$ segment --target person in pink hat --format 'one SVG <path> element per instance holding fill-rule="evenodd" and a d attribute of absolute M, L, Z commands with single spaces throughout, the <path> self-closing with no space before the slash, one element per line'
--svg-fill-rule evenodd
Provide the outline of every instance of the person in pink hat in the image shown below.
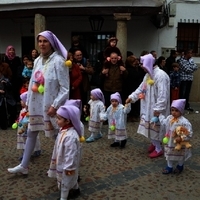
<path fill-rule="evenodd" d="M 127 133 L 126 129 L 127 115 L 130 111 L 131 110 L 131 106 L 130 103 L 124 106 L 123 104 L 122 106 L 122 102 L 120 94 L 117 92 L 115 93 L 113 93 L 110 97 L 111 105 L 109 106 L 104 114 L 101 114 L 101 120 L 108 120 L 108 128 L 109 126 L 108 135 L 108 139 L 114 139 L 114 142 L 109 146 L 112 147 L 117 147 L 124 148 L 126 144 L 127 140 Z"/>
<path fill-rule="evenodd" d="M 104 107 L 105 101 L 104 96 L 102 92 L 99 88 L 97 88 L 92 90 L 91 91 L 90 98 L 91 98 L 89 102 L 88 103 L 90 107 L 89 125 L 89 127 L 88 129 L 91 134 L 86 140 L 87 143 L 95 142 L 94 141 L 99 139 L 102 138 L 101 127 L 102 127 L 102 123 L 100 120 L 100 114 L 104 112 L 105 112 L 105 105 Z"/>
<path fill-rule="evenodd" d="M 165 137 L 167 137 L 167 141 L 165 145 L 165 156 L 167 161 L 167 165 L 165 169 L 163 169 L 162 174 L 178 173 L 178 174 L 182 172 L 184 167 L 184 163 L 187 159 L 191 157 L 191 149 L 190 149 L 183 147 L 179 150 L 176 150 L 175 147 L 176 144 L 174 142 L 173 133 L 178 126 L 182 126 L 186 128 L 189 133 L 189 134 L 185 140 L 190 140 L 193 134 L 192 127 L 191 123 L 183 116 L 185 107 L 186 99 L 177 99 L 179 100 L 174 100 L 171 105 L 171 115 L 170 115 L 166 118 L 162 115 L 159 116 L 159 120 L 162 126 L 164 127 L 165 131 Z M 176 161 L 177 165 L 175 169 L 173 171 L 173 165 Z"/>
<path fill-rule="evenodd" d="M 170 106 L 170 80 L 168 75 L 162 70 L 158 66 L 154 65 L 155 63 L 155 58 L 152 54 L 148 54 L 141 57 L 140 62 L 142 63 L 142 67 L 146 73 L 141 84 L 139 86 L 133 93 L 128 96 L 126 103 L 133 103 L 140 100 L 140 121 L 139 126 L 137 132 L 142 135 L 150 139 L 151 143 L 148 149 L 149 157 L 151 158 L 155 158 L 163 155 L 163 151 L 162 148 L 161 143 L 163 132 L 158 121 L 154 123 L 151 121 L 153 117 L 161 113 L 165 116 L 169 116 Z"/>
<path fill-rule="evenodd" d="M 80 122 L 79 115 L 80 117 L 80 110 L 76 106 L 70 105 L 65 105 L 60 107 L 57 111 L 57 123 L 60 128 L 60 130 L 56 139 L 53 152 L 49 170 L 48 171 L 48 176 L 51 178 L 57 178 L 58 187 L 61 192 L 60 200 L 66 200 L 69 198 L 74 198 L 80 195 L 80 191 L 79 186 L 77 181 L 78 179 L 78 173 L 80 158 L 80 139 L 82 136 Z"/>

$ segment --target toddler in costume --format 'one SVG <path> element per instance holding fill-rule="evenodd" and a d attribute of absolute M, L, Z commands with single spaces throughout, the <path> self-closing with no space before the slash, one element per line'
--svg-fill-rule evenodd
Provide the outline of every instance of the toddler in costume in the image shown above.
<path fill-rule="evenodd" d="M 77 99 L 78 100 L 72 99 L 68 100 L 67 99 L 64 105 L 66 106 L 70 105 L 75 106 L 79 109 L 80 113 L 80 114 L 79 118 L 81 119 L 82 104 L 81 100 Z M 84 138 L 84 125 L 80 120 L 81 132 L 81 134 Z M 83 149 L 82 151 L 83 146 L 81 142 L 80 145 L 80 161 L 82 157 L 82 153 Z M 81 179 L 79 175 L 78 177 L 78 181 L 79 183 Z"/>
<path fill-rule="evenodd" d="M 186 100 L 184 99 L 177 99 L 179 100 L 174 100 L 171 105 L 171 115 L 170 115 L 166 118 L 162 115 L 159 116 L 159 118 L 161 125 L 165 127 L 166 133 L 167 138 L 168 136 L 168 141 L 166 145 L 165 146 L 165 155 L 167 162 L 167 167 L 161 172 L 164 174 L 168 174 L 174 172 L 175 173 L 180 173 L 183 171 L 184 165 L 184 161 L 191 157 L 191 149 L 186 149 L 188 148 L 183 147 L 179 150 L 176 150 L 175 147 L 174 139 L 172 136 L 172 134 L 176 128 L 176 127 L 180 126 L 184 126 L 189 132 L 189 133 L 188 137 L 184 140 L 189 140 L 192 136 L 193 132 L 191 123 L 183 116 L 185 105 Z M 178 164 L 173 172 L 173 162 L 177 162 Z"/>
<path fill-rule="evenodd" d="M 105 103 L 104 96 L 102 92 L 99 88 L 98 88 L 91 90 L 91 94 L 90 96 L 91 100 L 87 103 L 90 105 L 90 110 L 89 127 L 89 132 L 91 133 L 90 137 L 86 139 L 86 142 L 91 143 L 89 142 L 93 142 L 98 139 L 102 138 L 101 127 L 102 127 L 102 123 L 100 120 L 100 113 L 104 113 L 105 112 L 105 108 L 104 103 Z"/>
<path fill-rule="evenodd" d="M 125 106 L 122 105 L 122 101 L 119 93 L 117 92 L 113 94 L 112 94 L 110 98 L 111 102 L 111 105 L 107 108 L 106 112 L 102 115 L 101 114 L 101 118 L 102 120 L 106 120 L 108 119 L 109 128 L 108 133 L 108 139 L 114 139 L 114 143 L 113 143 L 109 146 L 113 147 L 117 147 L 124 148 L 126 144 L 127 140 L 126 124 L 127 120 L 127 115 L 131 110 L 131 105 L 130 103 L 125 105 Z"/>
<path fill-rule="evenodd" d="M 80 116 L 80 110 L 75 106 L 69 105 L 65 105 L 60 107 L 57 111 L 57 123 L 60 128 L 58 135 L 56 139 L 51 160 L 50 167 L 48 171 L 48 176 L 52 178 L 57 178 L 58 187 L 61 191 L 61 195 L 60 200 L 66 200 L 69 198 L 74 198 L 80 195 L 80 191 L 79 186 L 77 181 L 78 177 L 78 171 L 80 159 L 80 144 L 81 132 L 80 119 L 76 116 Z"/>
<path fill-rule="evenodd" d="M 20 101 L 22 109 L 21 110 L 19 116 L 17 120 L 18 125 L 17 134 L 17 149 L 23 149 L 24 151 L 27 135 L 27 131 L 29 120 L 28 110 L 26 108 L 27 92 L 25 92 L 20 95 L 21 103 Z M 38 134 L 36 141 L 36 146 L 35 144 L 34 152 L 33 156 L 38 157 L 36 156 L 40 156 L 41 152 L 41 147 L 39 135 Z M 20 157 L 20 161 L 22 159 L 23 155 Z"/>

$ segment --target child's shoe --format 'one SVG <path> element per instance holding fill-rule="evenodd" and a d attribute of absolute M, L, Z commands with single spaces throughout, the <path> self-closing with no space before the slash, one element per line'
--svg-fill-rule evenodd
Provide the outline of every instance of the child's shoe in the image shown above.
<path fill-rule="evenodd" d="M 162 150 L 159 152 L 158 153 L 155 149 L 153 152 L 149 154 L 150 159 L 151 158 L 155 158 L 163 155 L 163 151 Z"/>
<path fill-rule="evenodd" d="M 155 147 L 152 143 L 148 148 L 148 153 L 152 153 L 155 149 Z"/>
<path fill-rule="evenodd" d="M 13 168 L 9 168 L 7 169 L 9 173 L 13 173 L 13 174 L 17 173 L 28 174 L 28 168 L 23 168 L 25 167 L 21 166 L 21 164 Z"/>
<path fill-rule="evenodd" d="M 85 142 L 90 143 L 95 141 L 95 140 L 93 136 L 91 136 L 85 140 L 87 141 Z"/>
<path fill-rule="evenodd" d="M 122 140 L 120 143 L 120 148 L 125 148 L 125 147 L 127 140 L 125 139 L 126 140 Z"/>
<path fill-rule="evenodd" d="M 71 189 L 69 192 L 69 194 L 67 199 L 73 199 L 78 198 L 79 195 L 80 197 L 80 189 L 79 188 L 77 189 Z"/>
<path fill-rule="evenodd" d="M 174 169 L 174 174 L 179 174 L 183 171 L 184 167 L 183 165 L 181 166 L 177 165 L 175 171 Z"/>
<path fill-rule="evenodd" d="M 110 147 L 119 147 L 120 145 L 120 143 L 119 142 L 115 142 L 111 144 Z"/>
<path fill-rule="evenodd" d="M 168 167 L 168 165 L 164 170 L 163 168 L 162 174 L 169 174 L 173 172 L 173 168 L 172 167 Z"/>
<path fill-rule="evenodd" d="M 101 137 L 102 139 L 102 133 L 101 132 L 97 134 L 94 138 L 96 140 L 100 139 Z"/>

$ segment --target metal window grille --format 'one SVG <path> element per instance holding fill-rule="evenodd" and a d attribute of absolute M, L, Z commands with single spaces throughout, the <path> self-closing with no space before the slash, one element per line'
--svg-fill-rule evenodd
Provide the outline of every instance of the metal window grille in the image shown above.
<path fill-rule="evenodd" d="M 83 45 L 87 52 L 89 56 L 89 60 L 92 66 L 94 66 L 97 60 L 97 56 L 99 52 L 103 51 L 107 45 L 107 39 L 115 35 L 115 33 L 113 32 L 93 33 L 95 32 L 74 32 L 73 31 L 72 36 L 77 35 L 79 35 L 81 44 Z"/>
<path fill-rule="evenodd" d="M 192 49 L 194 54 L 198 55 L 200 52 L 200 45 L 199 47 L 200 41 L 200 24 L 196 23 L 178 23 L 177 41 L 177 50 L 181 52 L 182 51 L 190 49 Z"/>

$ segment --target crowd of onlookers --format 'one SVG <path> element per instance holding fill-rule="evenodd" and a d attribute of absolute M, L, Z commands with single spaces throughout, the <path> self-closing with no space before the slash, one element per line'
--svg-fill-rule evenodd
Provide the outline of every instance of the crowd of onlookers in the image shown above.
<path fill-rule="evenodd" d="M 88 58 L 88 54 L 84 47 L 81 44 L 78 36 L 72 36 L 72 45 L 68 52 L 68 57 L 67 59 L 72 61 L 72 66 L 70 69 L 70 99 L 81 99 L 83 105 L 87 105 L 90 89 L 96 87 L 101 89 L 105 97 L 105 106 L 108 107 L 110 103 L 110 95 L 115 92 L 119 92 L 124 104 L 128 94 L 139 86 L 143 79 L 145 73 L 140 66 L 140 57 L 136 56 L 130 51 L 127 52 L 127 58 L 122 58 L 121 53 L 117 45 L 118 39 L 114 37 L 108 38 L 108 44 L 105 49 L 98 53 L 97 61 L 94 66 L 91 66 Z M 10 85 L 7 88 L 6 94 L 1 94 L 0 113 L 0 126 L 3 130 L 7 128 L 8 124 L 12 124 L 15 120 L 19 109 L 17 106 L 20 101 L 19 95 L 27 90 L 34 65 L 34 61 L 39 55 L 38 51 L 34 48 L 28 55 L 23 55 L 22 60 L 16 55 L 15 48 L 12 46 L 8 46 L 4 57 L 0 64 L 0 74 L 6 79 L 8 79 Z M 189 97 L 193 79 L 193 72 L 197 69 L 197 65 L 192 61 L 192 50 L 187 50 L 183 52 L 179 53 L 175 50 L 171 50 L 170 56 L 166 58 L 162 56 L 158 57 L 156 51 L 142 51 L 140 56 L 143 56 L 150 53 L 154 56 L 156 60 L 155 64 L 169 75 L 171 83 L 171 101 L 175 99 L 182 98 L 186 98 L 186 109 L 192 111 L 192 109 L 189 104 Z M 131 111 L 129 114 L 128 120 L 133 121 L 139 120 L 140 102 L 138 101 L 137 103 L 132 105 Z M 120 67 L 118 68 L 113 68 L 114 64 Z M 6 84 L 1 83 L 1 87 Z M 6 100 L 6 104 L 3 100 L 2 99 Z"/>

